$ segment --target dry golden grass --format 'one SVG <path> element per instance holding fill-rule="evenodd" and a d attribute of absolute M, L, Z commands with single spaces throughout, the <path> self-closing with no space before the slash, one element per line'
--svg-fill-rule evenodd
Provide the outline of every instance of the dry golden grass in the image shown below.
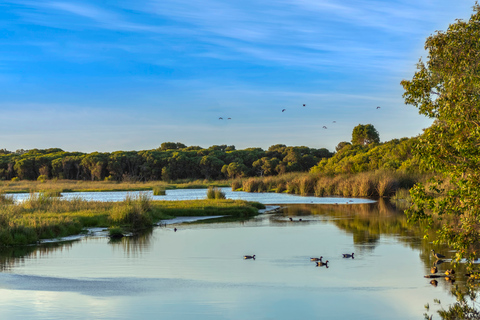
<path fill-rule="evenodd" d="M 19 180 L 21 181 L 0 181 L 0 193 L 24 193 L 44 191 L 67 192 L 76 192 L 123 191 L 137 191 L 152 190 L 159 187 L 166 189 L 206 188 L 209 186 L 222 186 L 226 187 L 230 186 L 231 181 L 225 180 L 218 181 L 198 180 L 188 180 L 176 181 L 169 183 L 162 181 L 132 182 L 98 181 L 56 180 L 46 180 L 45 182 L 37 181 Z"/>

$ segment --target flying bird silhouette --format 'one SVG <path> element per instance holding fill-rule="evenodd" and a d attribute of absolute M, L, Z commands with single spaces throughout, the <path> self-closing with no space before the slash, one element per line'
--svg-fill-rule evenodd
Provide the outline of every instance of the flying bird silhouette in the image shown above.
<path fill-rule="evenodd" d="M 380 109 L 382 107 L 378 106 L 377 105 L 376 109 Z"/>
<path fill-rule="evenodd" d="M 307 106 L 305 105 L 307 104 L 303 104 L 303 107 Z"/>
<path fill-rule="evenodd" d="M 229 120 L 231 120 L 231 118 L 226 119 Z"/>
<path fill-rule="evenodd" d="M 325 126 L 322 127 L 325 129 L 327 129 L 327 127 Z"/>
<path fill-rule="evenodd" d="M 286 111 L 286 109 L 282 109 L 282 112 Z"/>
<path fill-rule="evenodd" d="M 223 120 L 223 118 L 221 117 L 219 117 L 219 120 Z"/>

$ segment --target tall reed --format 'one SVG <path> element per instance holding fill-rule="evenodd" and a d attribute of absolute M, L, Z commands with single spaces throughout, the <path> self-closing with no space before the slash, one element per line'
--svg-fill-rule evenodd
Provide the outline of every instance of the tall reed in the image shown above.
<path fill-rule="evenodd" d="M 153 191 L 153 195 L 157 196 L 166 195 L 166 191 L 164 186 L 154 186 L 152 190 Z"/>
<path fill-rule="evenodd" d="M 207 199 L 226 199 L 226 195 L 225 194 L 220 188 L 216 187 L 209 187 L 207 190 Z"/>

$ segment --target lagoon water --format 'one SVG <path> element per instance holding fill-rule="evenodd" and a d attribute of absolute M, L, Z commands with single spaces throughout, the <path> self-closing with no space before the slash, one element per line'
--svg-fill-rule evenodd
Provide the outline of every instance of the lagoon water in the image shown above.
<path fill-rule="evenodd" d="M 154 228 L 151 232 L 135 238 L 125 238 L 115 243 L 102 236 L 84 238 L 80 241 L 10 249 L 0 252 L 0 319 L 305 319 L 422 319 L 425 312 L 438 318 L 434 311 L 455 301 L 450 292 L 452 284 L 441 278 L 435 287 L 425 277 L 434 261 L 430 254 L 431 244 L 421 240 L 421 234 L 407 228 L 404 215 L 386 203 L 367 200 L 335 198 L 313 198 L 285 195 L 247 193 L 248 199 L 270 204 L 282 204 L 283 210 L 273 214 L 263 214 L 247 221 L 177 224 Z M 176 190 L 178 199 L 200 193 L 205 194 L 205 190 Z M 316 267 L 309 257 L 319 257 L 329 261 L 328 267 Z M 355 252 L 355 259 L 344 259 L 341 254 Z M 256 254 L 256 260 L 244 260 L 242 256 Z M 439 266 L 440 271 L 451 267 L 449 261 Z M 455 284 L 465 284 L 460 276 Z M 434 299 L 439 299 L 442 305 L 434 305 Z M 108 196 L 111 201 L 120 194 Z M 430 310 L 424 309 L 428 302 Z"/>

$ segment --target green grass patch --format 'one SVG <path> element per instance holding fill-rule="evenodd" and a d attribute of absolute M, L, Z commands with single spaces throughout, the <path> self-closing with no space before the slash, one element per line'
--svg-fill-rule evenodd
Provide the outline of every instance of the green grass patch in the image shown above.
<path fill-rule="evenodd" d="M 211 200 L 165 201 L 154 201 L 145 193 L 132 197 L 127 197 L 123 202 L 107 202 L 87 201 L 79 198 L 70 200 L 49 196 L 45 194 L 32 193 L 28 199 L 20 203 L 11 204 L 0 203 L 0 247 L 5 246 L 33 244 L 42 239 L 58 238 L 81 233 L 85 227 L 99 227 L 118 228 L 124 232 L 132 232 L 136 233 L 151 227 L 160 220 L 181 216 L 204 216 L 217 215 L 237 217 L 250 217 L 257 214 L 262 204 L 236 200 L 223 200 L 219 199 Z"/>
<path fill-rule="evenodd" d="M 5 193 L 24 193 L 54 190 L 62 190 L 62 192 L 91 192 L 114 191 L 147 191 L 152 190 L 156 187 L 162 187 L 166 190 L 171 189 L 181 189 L 208 188 L 209 186 L 224 187 L 228 187 L 232 184 L 230 180 L 200 180 L 186 179 L 174 181 L 167 183 L 163 181 L 131 182 L 119 182 L 107 180 L 108 181 L 83 181 L 59 179 L 37 181 L 23 180 L 16 179 L 11 181 L 0 181 L 0 190 Z"/>

